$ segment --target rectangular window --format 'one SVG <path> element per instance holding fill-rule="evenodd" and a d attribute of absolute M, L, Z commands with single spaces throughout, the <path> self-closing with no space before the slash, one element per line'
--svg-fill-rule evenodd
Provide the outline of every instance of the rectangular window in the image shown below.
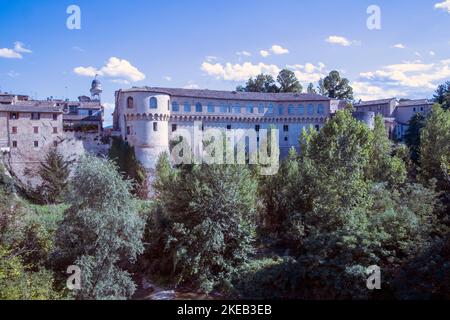
<path fill-rule="evenodd" d="M 17 127 L 12 127 L 12 134 L 17 134 L 18 130 L 17 131 Z"/>
<path fill-rule="evenodd" d="M 39 127 L 33 127 L 34 133 L 34 134 L 38 134 L 39 132 Z"/>
<path fill-rule="evenodd" d="M 53 121 L 57 121 L 58 117 L 58 114 L 53 114 Z"/>
<path fill-rule="evenodd" d="M 318 125 L 315 126 L 316 131 L 320 132 L 318 131 L 320 131 L 320 126 Z"/>
<path fill-rule="evenodd" d="M 31 120 L 40 120 L 40 113 L 32 113 L 31 116 Z"/>
<path fill-rule="evenodd" d="M 255 131 L 258 132 L 260 131 L 260 125 L 256 125 L 255 127 Z"/>
<path fill-rule="evenodd" d="M 233 112 L 236 114 L 240 114 L 241 112 L 241 107 L 240 106 L 237 106 L 233 107 Z"/>
<path fill-rule="evenodd" d="M 314 113 L 314 107 L 311 103 L 310 105 L 308 105 L 307 109 L 308 115 L 313 115 Z"/>
<path fill-rule="evenodd" d="M 199 113 L 203 112 L 203 108 L 201 104 L 197 104 L 196 107 L 196 112 Z"/>
<path fill-rule="evenodd" d="M 19 113 L 18 113 L 12 112 L 14 113 L 10 113 L 10 118 L 11 120 L 15 120 L 19 119 Z"/>
<path fill-rule="evenodd" d="M 53 134 L 57 134 L 58 132 L 58 128 L 57 127 L 53 127 Z"/>
<path fill-rule="evenodd" d="M 12 141 L 12 146 L 13 148 L 17 148 L 17 141 Z"/>
<path fill-rule="evenodd" d="M 177 130 L 177 124 L 172 124 L 172 132 L 178 131 Z"/>
<path fill-rule="evenodd" d="M 208 113 L 214 113 L 215 111 L 215 110 L 214 106 L 210 104 L 207 108 L 208 108 Z"/>
<path fill-rule="evenodd" d="M 184 112 L 191 112 L 191 105 L 189 103 L 185 103 L 184 106 Z"/>
<path fill-rule="evenodd" d="M 321 104 L 319 104 L 318 107 L 318 114 L 324 114 L 324 106 Z"/>
<path fill-rule="evenodd" d="M 269 114 L 273 114 L 274 110 L 272 105 L 271 104 L 268 108 L 268 112 Z"/>
<path fill-rule="evenodd" d="M 179 112 L 179 107 L 178 103 L 174 102 L 172 105 L 172 111 L 175 112 Z"/>
<path fill-rule="evenodd" d="M 252 105 L 248 105 L 250 106 L 247 106 L 247 113 L 252 114 L 254 113 L 254 110 Z"/>
<path fill-rule="evenodd" d="M 221 113 L 228 113 L 228 107 L 225 105 L 221 105 L 220 110 Z"/>
<path fill-rule="evenodd" d="M 285 132 L 289 132 L 289 126 L 288 125 L 284 125 L 283 130 Z"/>
<path fill-rule="evenodd" d="M 231 130 L 231 125 L 227 125 L 227 130 Z"/>
<path fill-rule="evenodd" d="M 34 147 L 37 148 L 39 147 L 39 142 L 38 141 L 34 141 Z"/>
<path fill-rule="evenodd" d="M 159 123 L 155 122 L 153 124 L 153 131 L 156 131 L 154 132 L 158 131 L 158 124 Z"/>

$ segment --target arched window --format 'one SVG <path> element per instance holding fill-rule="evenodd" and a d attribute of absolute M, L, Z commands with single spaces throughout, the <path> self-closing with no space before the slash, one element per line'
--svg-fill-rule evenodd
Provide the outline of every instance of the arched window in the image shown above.
<path fill-rule="evenodd" d="M 310 115 L 314 114 L 314 106 L 311 104 L 309 104 L 307 108 L 308 115 Z"/>
<path fill-rule="evenodd" d="M 184 105 L 184 112 L 191 112 L 191 106 L 189 102 L 185 102 Z"/>
<path fill-rule="evenodd" d="M 269 104 L 268 108 L 268 112 L 269 114 L 273 114 L 274 113 L 274 109 L 273 104 Z"/>
<path fill-rule="evenodd" d="M 203 108 L 201 103 L 197 103 L 196 106 L 196 112 L 199 113 L 203 112 Z"/>
<path fill-rule="evenodd" d="M 288 108 L 288 113 L 289 115 L 293 115 L 294 113 L 294 106 L 293 105 L 289 105 Z"/>
<path fill-rule="evenodd" d="M 177 102 L 173 102 L 172 105 L 172 111 L 175 112 L 179 112 L 179 106 Z"/>
<path fill-rule="evenodd" d="M 134 108 L 134 99 L 132 97 L 128 97 L 127 100 L 127 108 L 132 109 L 130 108 Z"/>
<path fill-rule="evenodd" d="M 153 109 L 157 109 L 158 107 L 158 103 L 156 98 L 155 97 L 151 97 L 153 98 L 150 98 L 150 108 Z"/>
<path fill-rule="evenodd" d="M 249 104 L 251 105 L 247 105 L 247 113 L 252 114 L 253 114 L 254 110 L 253 105 Z"/>
<path fill-rule="evenodd" d="M 258 107 L 258 112 L 259 114 L 263 114 L 264 112 L 264 105 L 260 104 Z"/>
<path fill-rule="evenodd" d="M 278 113 L 279 115 L 283 115 L 284 113 L 284 109 L 283 105 L 278 105 Z"/>
<path fill-rule="evenodd" d="M 303 105 L 301 103 L 299 106 L 299 113 L 300 115 L 304 115 L 305 110 Z"/>

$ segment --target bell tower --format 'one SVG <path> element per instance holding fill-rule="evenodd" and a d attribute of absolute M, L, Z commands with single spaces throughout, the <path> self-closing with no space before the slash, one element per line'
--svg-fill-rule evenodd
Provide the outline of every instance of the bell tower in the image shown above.
<path fill-rule="evenodd" d="M 90 91 L 91 95 L 91 99 L 94 101 L 101 101 L 101 93 L 103 92 L 102 87 L 100 80 L 98 80 L 98 75 L 96 75 L 94 81 L 93 79 Z"/>

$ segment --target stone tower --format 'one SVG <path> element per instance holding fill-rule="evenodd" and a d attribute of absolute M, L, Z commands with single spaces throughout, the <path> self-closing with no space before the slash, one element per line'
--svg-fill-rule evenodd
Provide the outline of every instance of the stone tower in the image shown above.
<path fill-rule="evenodd" d="M 96 75 L 94 81 L 93 79 L 90 91 L 91 95 L 91 99 L 94 101 L 101 101 L 101 94 L 103 91 L 101 82 L 97 79 L 98 75 Z"/>

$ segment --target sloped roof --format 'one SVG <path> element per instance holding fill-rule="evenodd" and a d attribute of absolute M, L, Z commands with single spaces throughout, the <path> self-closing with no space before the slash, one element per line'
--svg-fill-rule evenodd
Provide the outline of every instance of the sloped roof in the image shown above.
<path fill-rule="evenodd" d="M 199 89 L 164 88 L 156 87 L 143 87 L 139 88 L 135 87 L 130 89 L 121 90 L 121 92 L 149 92 L 160 93 L 178 97 L 193 98 L 206 99 L 229 100 L 263 101 L 274 102 L 284 102 L 307 101 L 330 101 L 330 98 L 316 94 L 304 93 L 266 93 L 248 92 L 226 91 Z"/>

